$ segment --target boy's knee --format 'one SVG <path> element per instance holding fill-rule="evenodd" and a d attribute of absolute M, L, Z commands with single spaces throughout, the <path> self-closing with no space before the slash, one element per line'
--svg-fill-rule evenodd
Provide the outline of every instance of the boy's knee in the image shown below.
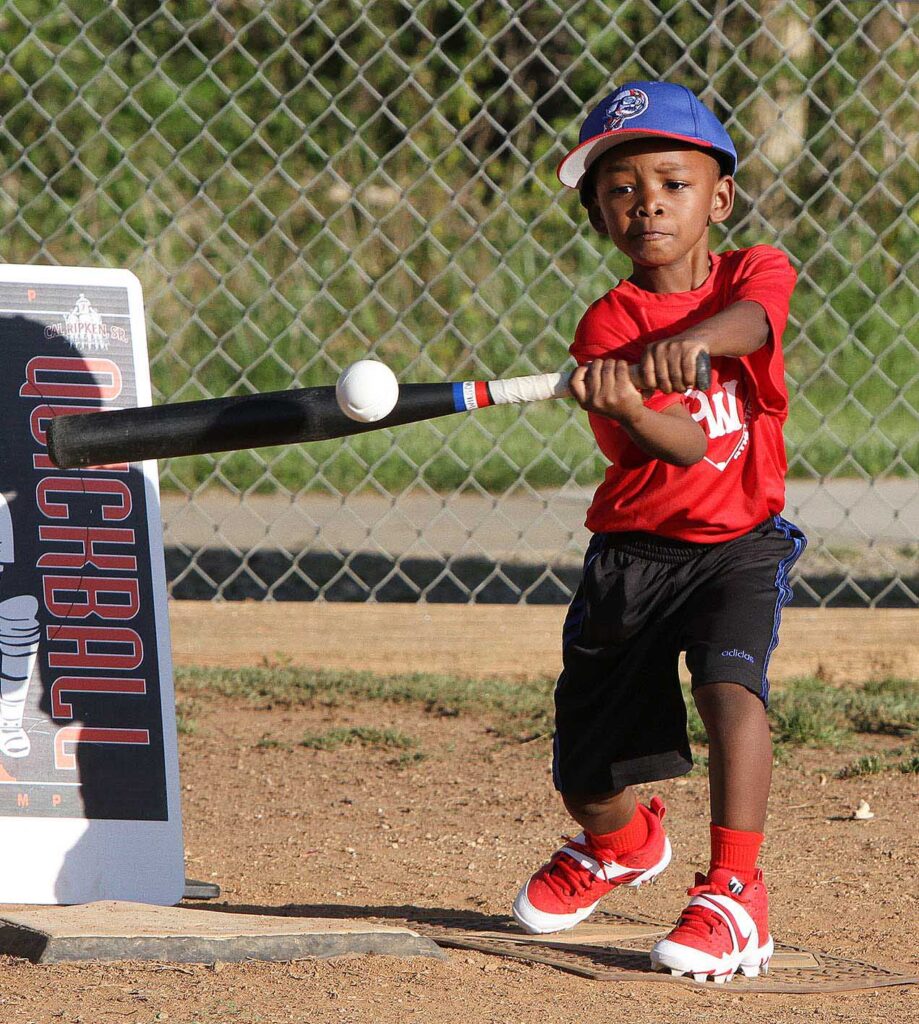
<path fill-rule="evenodd" d="M 595 794 L 586 794 L 562 793 L 562 799 L 567 811 L 579 820 L 581 816 L 596 817 L 604 815 L 617 805 L 627 793 L 627 789 L 622 789 L 605 793 Z"/>

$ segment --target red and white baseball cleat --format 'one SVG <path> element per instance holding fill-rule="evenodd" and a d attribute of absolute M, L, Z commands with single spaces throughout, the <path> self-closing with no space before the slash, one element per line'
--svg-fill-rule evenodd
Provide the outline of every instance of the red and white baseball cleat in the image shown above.
<path fill-rule="evenodd" d="M 658 970 L 669 969 L 672 975 L 691 975 L 697 982 L 711 979 L 717 983 L 728 982 L 738 970 L 750 978 L 766 972 L 775 947 L 768 929 L 768 895 L 761 870 L 757 869 L 753 881 L 743 884 L 727 870 L 718 869 L 705 876 L 696 874 L 696 885 L 687 891 L 692 898 L 670 935 L 655 944 L 650 954 L 653 967 Z"/>
<path fill-rule="evenodd" d="M 537 934 L 570 929 L 590 915 L 603 896 L 617 886 L 623 885 L 636 888 L 660 874 L 671 861 L 671 847 L 661 823 L 666 812 L 662 802 L 655 796 L 648 807 L 638 805 L 639 811 L 648 819 L 649 837 L 643 846 L 616 861 L 608 850 L 596 845 L 591 834 L 582 833 L 558 850 L 549 862 L 538 870 L 521 889 L 513 905 L 513 916 L 526 931 Z"/>

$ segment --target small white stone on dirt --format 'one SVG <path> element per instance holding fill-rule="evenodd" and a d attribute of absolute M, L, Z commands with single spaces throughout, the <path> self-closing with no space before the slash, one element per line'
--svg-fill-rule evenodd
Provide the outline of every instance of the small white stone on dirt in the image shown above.
<path fill-rule="evenodd" d="M 869 820 L 875 817 L 875 814 L 870 809 L 868 802 L 864 800 L 860 800 L 856 808 L 853 812 L 852 817 L 855 820 Z"/>

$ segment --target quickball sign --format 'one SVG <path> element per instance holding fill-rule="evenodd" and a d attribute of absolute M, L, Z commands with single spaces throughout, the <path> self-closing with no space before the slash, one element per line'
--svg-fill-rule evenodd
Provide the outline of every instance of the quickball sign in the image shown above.
<path fill-rule="evenodd" d="M 125 464 L 62 472 L 48 460 L 45 427 L 52 416 L 151 404 L 141 288 L 132 273 L 114 270 L 4 266 L 0 268 L 0 418 L 4 443 L 0 452 L 0 831 L 0 903 L 71 903 L 102 899 L 129 899 L 168 904 L 181 898 L 184 881 L 175 725 L 156 464 Z"/>

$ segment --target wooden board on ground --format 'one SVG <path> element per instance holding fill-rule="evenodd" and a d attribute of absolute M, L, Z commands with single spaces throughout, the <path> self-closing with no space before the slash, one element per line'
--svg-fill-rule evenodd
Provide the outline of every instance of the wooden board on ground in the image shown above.
<path fill-rule="evenodd" d="M 175 665 L 236 668 L 281 662 L 316 669 L 363 670 L 379 673 L 429 672 L 476 677 L 503 676 L 516 679 L 554 677 L 560 668 L 560 632 L 566 609 L 560 606 L 234 602 L 172 601 L 170 607 Z M 801 676 L 816 676 L 828 682 L 842 684 L 889 678 L 919 678 L 919 609 L 790 609 L 783 611 L 781 642 L 771 662 L 770 676 L 773 683 Z"/>

